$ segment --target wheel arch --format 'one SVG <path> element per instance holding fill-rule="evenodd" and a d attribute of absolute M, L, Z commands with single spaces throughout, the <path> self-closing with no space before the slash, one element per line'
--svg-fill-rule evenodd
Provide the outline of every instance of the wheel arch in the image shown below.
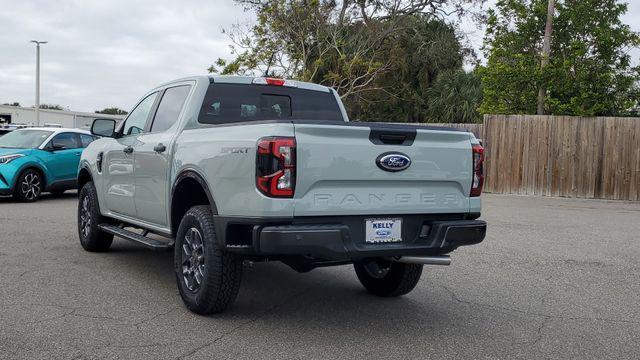
<path fill-rule="evenodd" d="M 93 181 L 92 177 L 91 172 L 88 167 L 83 165 L 80 169 L 78 173 L 77 179 L 77 183 L 78 191 L 80 191 L 85 184 L 90 181 Z"/>
<path fill-rule="evenodd" d="M 175 236 L 181 220 L 183 216 L 192 206 L 203 205 L 209 205 L 214 215 L 218 215 L 217 207 L 209 186 L 203 176 L 193 169 L 185 169 L 178 175 L 173 183 L 171 190 L 170 205 L 170 221 L 171 235 Z"/>
<path fill-rule="evenodd" d="M 27 170 L 31 169 L 35 170 L 41 175 L 43 184 L 42 191 L 46 191 L 45 190 L 49 183 L 47 173 L 43 167 L 36 163 L 31 162 L 22 166 L 16 173 L 17 174 L 14 179 L 13 190 L 17 185 L 18 181 L 23 172 L 27 171 Z"/>

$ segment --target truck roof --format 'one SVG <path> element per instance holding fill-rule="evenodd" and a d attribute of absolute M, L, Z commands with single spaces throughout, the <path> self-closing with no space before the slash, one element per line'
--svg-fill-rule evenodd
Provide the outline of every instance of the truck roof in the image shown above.
<path fill-rule="evenodd" d="M 254 76 L 245 76 L 223 75 L 203 75 L 199 76 L 191 76 L 173 80 L 160 85 L 156 88 L 165 86 L 173 83 L 191 80 L 198 81 L 208 81 L 212 83 L 246 84 L 253 84 L 254 79 L 264 77 Z M 297 88 L 308 90 L 318 91 L 330 93 L 331 92 L 331 88 L 322 85 L 294 80 L 292 80 L 295 84 Z"/>
<path fill-rule="evenodd" d="M 238 76 L 216 75 L 210 75 L 209 77 L 213 83 L 223 83 L 246 84 L 253 84 L 254 79 L 264 77 L 244 76 Z M 331 92 L 330 88 L 322 85 L 312 83 L 293 80 L 298 88 L 309 90 L 319 91 L 326 92 Z"/>

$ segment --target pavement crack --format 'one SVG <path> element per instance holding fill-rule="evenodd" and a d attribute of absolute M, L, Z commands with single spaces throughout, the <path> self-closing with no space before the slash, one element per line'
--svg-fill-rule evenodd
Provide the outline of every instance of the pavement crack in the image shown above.
<path fill-rule="evenodd" d="M 472 306 L 476 306 L 506 312 L 512 312 L 528 316 L 534 316 L 551 319 L 582 321 L 599 321 L 611 323 L 640 324 L 640 321 L 617 319 L 594 317 L 576 317 L 560 315 L 556 314 L 552 315 L 544 313 L 534 312 L 519 309 L 488 304 L 466 300 L 463 300 L 445 285 L 440 285 L 451 297 L 456 302 Z"/>
<path fill-rule="evenodd" d="M 232 334 L 238 330 L 249 324 L 253 323 L 263 316 L 264 314 L 250 319 L 227 331 L 222 333 L 222 334 L 211 341 L 195 348 L 191 350 L 187 353 L 179 356 L 175 359 L 184 359 L 191 356 L 199 351 L 216 343 L 221 340 L 225 337 Z"/>
<path fill-rule="evenodd" d="M 537 335 L 533 342 L 532 341 L 531 345 L 536 345 L 542 340 L 544 333 L 543 335 L 543 330 L 547 325 L 551 318 L 552 317 L 544 317 L 540 325 L 537 329 L 536 333 Z"/>
<path fill-rule="evenodd" d="M 25 323 L 27 324 L 42 324 L 48 322 L 53 321 L 64 318 L 65 317 L 71 314 L 76 310 L 74 309 L 72 309 L 62 314 L 52 317 L 36 321 L 30 322 Z"/>
<path fill-rule="evenodd" d="M 140 326 L 163 316 L 165 316 L 178 309 L 178 307 L 173 307 L 168 310 L 164 312 L 159 313 L 147 319 L 145 319 L 133 324 L 136 328 L 137 330 L 142 332 Z"/>
<path fill-rule="evenodd" d="M 82 314 L 75 312 L 79 309 L 76 308 L 71 312 L 67 315 L 78 317 L 89 318 L 93 319 L 106 320 L 110 320 L 120 322 L 122 322 L 122 319 L 113 317 L 94 315 Z"/>
<path fill-rule="evenodd" d="M 292 300 L 304 295 L 304 294 L 314 287 L 308 286 L 283 300 L 281 303 L 271 306 L 258 315 L 252 318 L 247 320 L 227 331 L 222 333 L 222 334 L 211 341 L 195 348 L 184 354 L 177 357 L 176 360 L 184 359 L 193 355 L 203 349 L 215 344 L 224 338 L 232 334 L 248 325 L 253 323 L 267 315 L 274 310 L 289 303 Z"/>

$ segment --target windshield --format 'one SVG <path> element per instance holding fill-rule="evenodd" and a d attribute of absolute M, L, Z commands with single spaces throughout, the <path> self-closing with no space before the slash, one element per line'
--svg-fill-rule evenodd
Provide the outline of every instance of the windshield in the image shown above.
<path fill-rule="evenodd" d="M 31 149 L 39 147 L 53 132 L 44 130 L 30 130 L 22 129 L 13 131 L 1 137 L 0 138 L 0 148 L 8 148 Z"/>

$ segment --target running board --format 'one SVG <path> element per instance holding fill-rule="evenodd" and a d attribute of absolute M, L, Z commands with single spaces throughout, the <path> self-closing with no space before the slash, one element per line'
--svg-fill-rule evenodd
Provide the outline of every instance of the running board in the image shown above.
<path fill-rule="evenodd" d="M 164 251 L 172 248 L 174 244 L 174 241 L 165 242 L 149 238 L 140 234 L 130 231 L 120 227 L 108 224 L 99 224 L 98 227 L 101 230 L 119 237 L 121 238 L 139 243 L 155 251 Z"/>

